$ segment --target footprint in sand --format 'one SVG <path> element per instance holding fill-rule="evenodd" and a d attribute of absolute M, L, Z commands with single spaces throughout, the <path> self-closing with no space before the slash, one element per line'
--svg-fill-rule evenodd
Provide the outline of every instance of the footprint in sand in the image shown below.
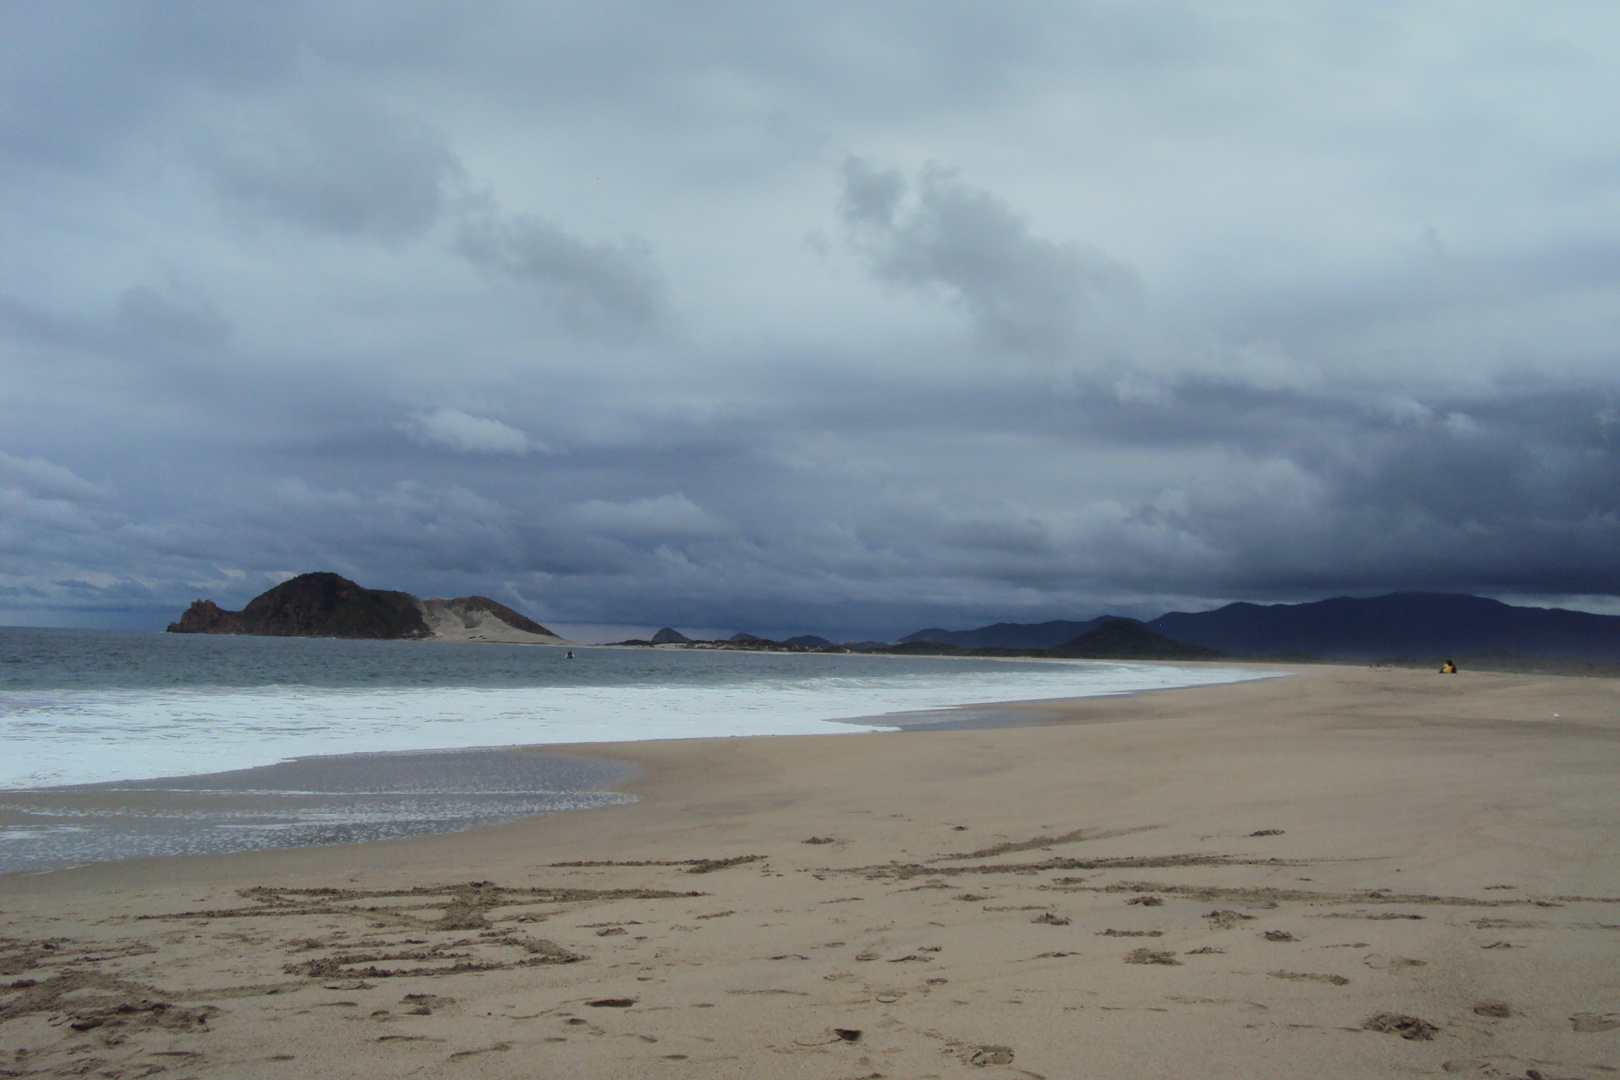
<path fill-rule="evenodd" d="M 1273 978 L 1296 981 L 1312 981 L 1337 986 L 1343 986 L 1348 984 L 1350 980 L 1342 976 L 1335 974 L 1292 972 L 1279 970 L 1268 973 Z"/>
<path fill-rule="evenodd" d="M 1255 917 L 1227 909 L 1209 911 L 1204 917 L 1210 921 L 1214 929 L 1231 929 L 1237 927 L 1243 921 L 1252 921 Z"/>
<path fill-rule="evenodd" d="M 406 1011 L 406 1015 L 432 1015 L 435 1009 L 442 1009 L 454 1004 L 454 999 L 429 993 L 410 993 L 403 996 L 400 1000 L 400 1004 L 410 1006 Z"/>
<path fill-rule="evenodd" d="M 1362 1029 L 1388 1034 L 1398 1035 L 1403 1039 L 1415 1041 L 1431 1041 L 1440 1027 L 1427 1021 L 1410 1015 L 1389 1013 L 1378 1013 L 1363 1022 Z"/>
<path fill-rule="evenodd" d="M 1392 956 L 1373 953 L 1366 956 L 1363 960 L 1364 966 L 1376 970 L 1392 972 L 1398 972 L 1427 966 L 1427 961 L 1406 957 Z"/>

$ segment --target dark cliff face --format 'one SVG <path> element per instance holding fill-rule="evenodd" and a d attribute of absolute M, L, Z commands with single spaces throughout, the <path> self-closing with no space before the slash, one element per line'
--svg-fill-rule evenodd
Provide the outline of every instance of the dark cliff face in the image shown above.
<path fill-rule="evenodd" d="M 209 601 L 196 601 L 178 622 L 169 626 L 169 632 L 194 633 L 241 633 L 258 635 L 379 639 L 389 640 L 431 637 L 417 600 L 407 593 L 367 589 L 334 573 L 319 572 L 301 575 L 273 588 L 250 601 L 240 613 L 224 611 Z"/>
<path fill-rule="evenodd" d="M 176 633 L 229 634 L 242 632 L 238 613 L 224 610 L 210 600 L 199 599 L 193 602 L 177 621 L 168 625 L 167 632 Z"/>
<path fill-rule="evenodd" d="M 311 573 L 296 577 L 275 587 L 248 602 L 239 618 L 246 633 L 275 636 L 309 636 L 383 639 L 419 638 L 431 635 L 415 598 L 407 593 L 366 589 L 334 573 Z"/>

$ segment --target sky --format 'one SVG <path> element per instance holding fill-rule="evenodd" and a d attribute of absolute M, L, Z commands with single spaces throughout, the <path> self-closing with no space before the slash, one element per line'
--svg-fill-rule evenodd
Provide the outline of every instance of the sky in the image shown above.
<path fill-rule="evenodd" d="M 1620 613 L 1620 8 L 1610 3 L 1107 3 L 345 2 L 63 0 L 0 9 L 0 624 L 160 628 L 198 596 L 234 607 L 290 575 L 317 569 L 424 596 L 486 594 L 582 639 L 650 628 L 887 639 L 913 630 L 1428 589 Z"/>

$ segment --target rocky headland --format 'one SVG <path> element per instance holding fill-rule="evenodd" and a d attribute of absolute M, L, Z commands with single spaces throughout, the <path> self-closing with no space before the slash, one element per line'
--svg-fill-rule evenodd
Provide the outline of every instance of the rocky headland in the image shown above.
<path fill-rule="evenodd" d="M 268 636 L 552 644 L 568 644 L 562 637 L 507 606 L 483 596 L 422 599 L 406 592 L 368 589 L 335 573 L 317 572 L 294 577 L 250 600 L 240 611 L 225 610 L 207 598 L 197 600 L 166 630 L 171 633 L 238 634 Z"/>

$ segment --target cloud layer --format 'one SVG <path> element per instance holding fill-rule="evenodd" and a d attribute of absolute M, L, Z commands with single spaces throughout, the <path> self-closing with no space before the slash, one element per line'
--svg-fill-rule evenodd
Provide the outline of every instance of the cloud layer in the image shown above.
<path fill-rule="evenodd" d="M 292 572 L 324 567 L 418 594 L 488 593 L 546 621 L 872 636 L 950 625 L 1412 588 L 1469 591 L 1606 608 L 1620 591 L 1620 172 L 1607 135 L 1620 121 L 1620 25 L 1598 4 L 1457 18 L 1447 5 L 1007 5 L 981 10 L 915 5 L 582 4 L 169 6 L 113 0 L 20 8 L 0 68 L 0 229 L 0 622 L 159 627 L 196 595 L 236 604 Z"/>

